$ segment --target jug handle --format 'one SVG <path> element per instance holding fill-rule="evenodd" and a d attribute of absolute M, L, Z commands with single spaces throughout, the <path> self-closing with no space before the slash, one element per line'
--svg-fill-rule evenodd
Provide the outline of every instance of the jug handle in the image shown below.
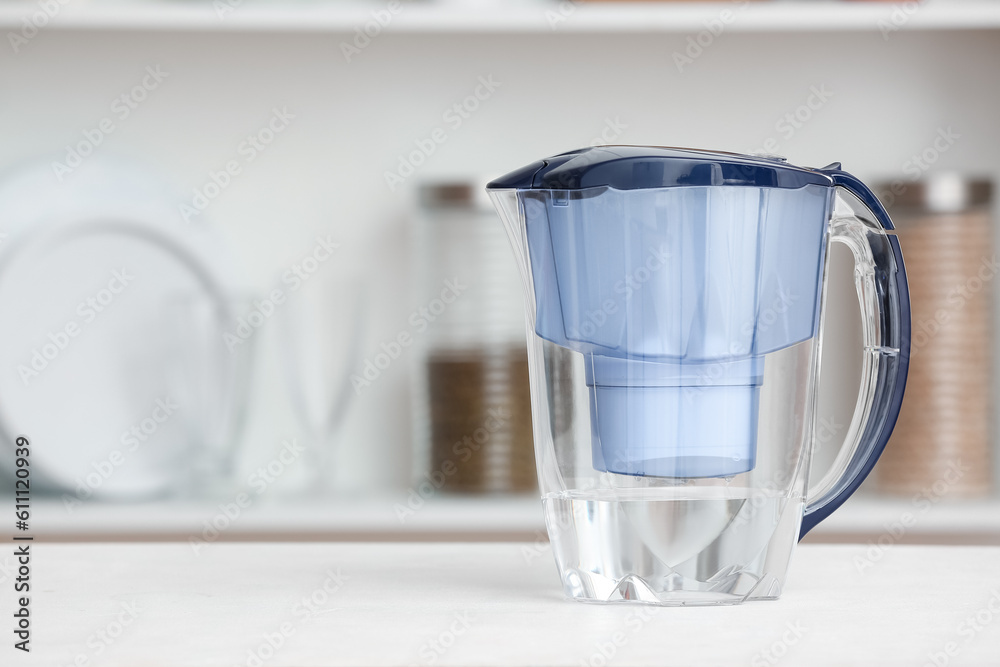
<path fill-rule="evenodd" d="M 842 504 L 857 490 L 876 464 L 888 441 L 897 419 L 902 402 L 910 352 L 910 300 L 902 254 L 889 216 L 873 192 L 856 177 L 840 169 L 840 163 L 818 170 L 830 177 L 834 186 L 853 195 L 857 201 L 853 202 L 837 193 L 837 200 L 850 208 L 850 214 L 839 214 L 835 209 L 830 221 L 831 241 L 843 242 L 850 248 L 855 260 L 855 279 L 862 315 L 864 353 L 861 385 L 854 415 L 843 447 L 829 473 L 809 489 L 799 539 Z"/>

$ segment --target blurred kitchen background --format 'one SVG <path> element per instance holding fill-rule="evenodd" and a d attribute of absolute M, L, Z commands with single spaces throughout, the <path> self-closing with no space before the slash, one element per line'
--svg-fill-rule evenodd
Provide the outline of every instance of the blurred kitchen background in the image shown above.
<path fill-rule="evenodd" d="M 110 2 L 49 0 L 0 4 L 0 390 L 0 442 L 8 480 L 13 437 L 26 434 L 34 444 L 35 532 L 39 539 L 185 539 L 196 549 L 220 539 L 545 539 L 540 504 L 534 490 L 520 286 L 502 227 L 481 194 L 486 181 L 542 157 L 591 144 L 650 144 L 781 154 L 794 164 L 820 166 L 836 161 L 878 189 L 898 224 L 914 297 L 914 358 L 903 417 L 885 457 L 863 490 L 809 536 L 810 541 L 1000 543 L 994 354 L 993 244 L 1000 135 L 1000 2 L 617 2 L 440 0 L 375 2 L 208 0 Z M 830 463 L 852 418 L 860 375 L 860 324 L 848 253 L 836 247 L 831 262 L 815 473 Z"/>

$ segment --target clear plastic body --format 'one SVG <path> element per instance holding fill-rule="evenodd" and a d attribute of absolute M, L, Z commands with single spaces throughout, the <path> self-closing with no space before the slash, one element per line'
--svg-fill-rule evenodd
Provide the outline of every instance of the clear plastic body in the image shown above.
<path fill-rule="evenodd" d="M 873 300 L 872 247 L 864 241 L 871 228 L 850 212 L 835 216 L 835 188 L 809 184 L 797 189 L 713 186 L 619 191 L 605 187 L 582 190 L 494 190 L 490 192 L 509 234 L 525 283 L 536 461 L 547 526 L 565 592 L 576 599 L 602 602 L 632 600 L 657 604 L 729 604 L 779 596 L 810 495 L 828 502 L 850 485 L 877 438 L 863 438 L 873 409 L 881 407 L 874 394 L 894 352 L 878 343 L 879 303 Z M 814 438 L 814 415 L 819 368 L 826 251 L 831 240 L 849 243 L 858 260 L 858 289 L 867 325 L 865 375 L 854 422 L 835 473 L 810 494 L 807 479 Z"/>

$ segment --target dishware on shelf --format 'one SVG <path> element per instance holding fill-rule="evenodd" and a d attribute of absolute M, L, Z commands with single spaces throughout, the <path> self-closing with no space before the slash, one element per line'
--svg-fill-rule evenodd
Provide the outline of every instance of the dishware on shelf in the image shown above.
<path fill-rule="evenodd" d="M 570 152 L 530 164 L 490 183 L 489 192 L 506 228 L 523 280 L 529 325 L 528 346 L 538 477 L 549 535 L 566 595 L 590 601 L 633 601 L 669 605 L 724 604 L 779 597 L 794 543 L 856 491 L 881 454 L 895 422 L 905 385 L 909 336 L 909 305 L 901 253 L 889 218 L 869 188 L 835 164 L 819 169 L 796 167 L 779 158 L 672 148 L 604 146 Z M 827 249 L 835 241 L 853 251 L 863 324 L 862 384 L 853 421 L 841 436 L 845 442 L 828 475 L 806 483 L 814 442 Z"/>
<path fill-rule="evenodd" d="M 209 496 L 223 490 L 219 482 L 232 481 L 238 449 L 246 425 L 256 348 L 255 337 L 239 338 L 236 329 L 240 314 L 245 312 L 253 301 L 248 297 L 238 297 L 231 294 L 211 298 L 202 290 L 169 295 L 164 301 L 158 330 L 151 333 L 150 340 L 156 340 L 158 334 L 163 353 L 164 377 L 168 396 L 177 396 L 182 403 L 176 413 L 185 441 L 198 444 L 198 453 L 183 463 L 187 471 L 175 492 L 184 497 Z"/>
<path fill-rule="evenodd" d="M 5 237 L 0 249 L 0 341 L 0 439 L 8 446 L 19 433 L 28 434 L 36 445 L 33 451 L 33 481 L 41 488 L 62 494 L 68 506 L 94 498 L 130 499 L 165 495 L 217 483 L 197 473 L 223 463 L 217 453 L 224 440 L 231 451 L 232 439 L 204 422 L 194 428 L 194 412 L 206 410 L 201 398 L 187 392 L 204 380 L 177 382 L 181 368 L 205 370 L 205 348 L 223 340 L 221 329 L 195 331 L 196 321 L 177 322 L 170 312 L 177 295 L 186 295 L 200 307 L 225 312 L 228 308 L 229 281 L 223 251 L 209 228 L 184 225 L 176 204 L 159 181 L 128 165 L 94 157 L 60 180 L 48 164 L 9 175 L 0 186 L 0 201 Z M 237 390 L 224 410 L 237 414 L 241 395 Z M 235 427 L 226 415 L 215 416 Z M 200 393 L 215 395 L 216 386 Z"/>
<path fill-rule="evenodd" d="M 297 418 L 305 433 L 303 460 L 299 468 L 301 474 L 293 480 L 296 495 L 323 495 L 333 492 L 336 473 L 338 434 L 357 395 L 351 378 L 362 371 L 363 345 L 366 339 L 370 294 L 364 277 L 355 270 L 326 266 L 295 289 L 286 289 L 285 300 L 274 313 L 278 326 L 283 373 Z"/>

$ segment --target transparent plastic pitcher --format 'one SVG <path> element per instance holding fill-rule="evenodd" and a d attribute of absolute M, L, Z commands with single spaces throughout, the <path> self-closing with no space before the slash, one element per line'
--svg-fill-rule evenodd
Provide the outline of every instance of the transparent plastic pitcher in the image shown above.
<path fill-rule="evenodd" d="M 532 407 L 537 468 L 549 535 L 566 595 L 589 601 L 636 601 L 658 604 L 728 604 L 779 597 L 794 543 L 855 491 L 874 466 L 896 421 L 906 377 L 910 320 L 905 271 L 891 222 L 871 190 L 835 164 L 822 169 L 796 168 L 779 159 L 669 148 L 609 146 L 571 152 L 529 165 L 491 183 L 488 190 L 508 232 L 525 282 Z M 831 470 L 820 480 L 807 479 L 813 446 L 828 247 L 836 241 L 852 250 L 863 325 L 862 381 L 855 413 Z"/>

